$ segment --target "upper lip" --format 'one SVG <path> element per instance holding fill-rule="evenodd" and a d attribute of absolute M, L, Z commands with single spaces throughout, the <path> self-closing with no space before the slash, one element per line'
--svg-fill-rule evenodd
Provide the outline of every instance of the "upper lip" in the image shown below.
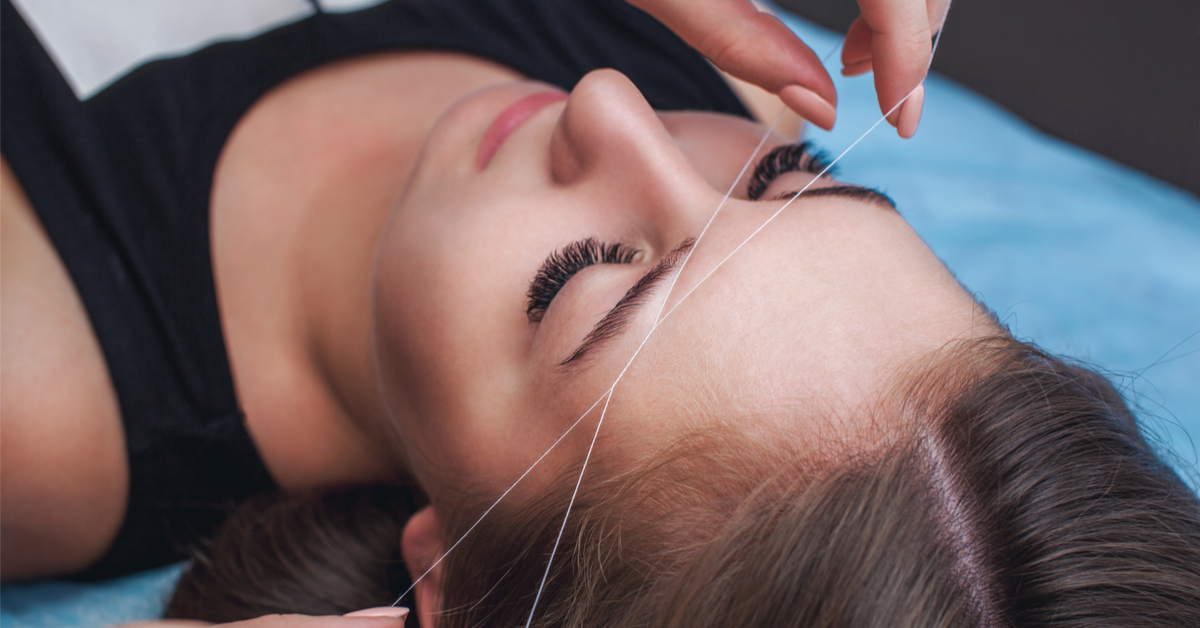
<path fill-rule="evenodd" d="M 502 144 L 523 122 L 551 104 L 568 99 L 568 95 L 560 91 L 546 90 L 529 94 L 512 103 L 500 112 L 485 132 L 478 148 L 476 162 L 476 169 L 481 170 L 486 167 Z"/>

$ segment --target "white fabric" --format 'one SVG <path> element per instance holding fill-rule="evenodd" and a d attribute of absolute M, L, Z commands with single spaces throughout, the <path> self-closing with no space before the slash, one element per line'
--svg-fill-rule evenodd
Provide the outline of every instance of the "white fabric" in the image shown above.
<path fill-rule="evenodd" d="M 85 100 L 134 68 L 152 59 L 182 55 L 221 40 L 245 38 L 311 15 L 315 10 L 307 0 L 206 0 L 202 2 L 176 0 L 13 0 L 14 5 L 41 41 L 78 97 Z M 319 3 L 328 12 L 343 12 L 377 4 L 383 0 L 325 0 Z"/>

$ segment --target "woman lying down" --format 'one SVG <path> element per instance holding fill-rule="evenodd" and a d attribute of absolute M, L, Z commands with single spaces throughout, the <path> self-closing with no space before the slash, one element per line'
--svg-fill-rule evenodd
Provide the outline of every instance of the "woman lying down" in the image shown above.
<path fill-rule="evenodd" d="M 245 626 L 399 626 L 404 612 L 385 608 L 415 580 L 409 603 L 420 626 L 867 626 L 1200 625 L 1200 503 L 1148 446 L 1120 396 L 1103 377 L 1016 340 L 951 275 L 881 193 L 825 177 L 821 160 L 778 134 L 763 139 L 764 94 L 725 80 L 697 53 L 641 11 L 617 1 L 424 0 L 312 18 L 256 38 L 145 67 L 86 101 L 61 103 L 60 79 L 9 3 L 4 5 L 4 578 L 113 574 L 176 560 L 186 544 L 203 547 L 167 609 L 171 618 L 231 621 L 276 613 Z M 736 0 L 697 3 L 641 2 L 720 65 L 766 88 L 814 124 L 833 125 L 835 94 L 815 55 L 773 19 Z M 842 56 L 848 72 L 875 70 L 881 108 L 904 136 L 915 132 L 930 40 L 946 5 L 905 0 L 864 0 Z M 206 544 L 232 502 L 278 491 L 285 497 L 254 497 Z"/>

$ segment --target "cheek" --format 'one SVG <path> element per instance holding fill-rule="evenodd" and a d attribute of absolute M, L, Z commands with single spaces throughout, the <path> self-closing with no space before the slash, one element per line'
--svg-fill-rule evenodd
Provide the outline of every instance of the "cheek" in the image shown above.
<path fill-rule="evenodd" d="M 438 470 L 458 469 L 472 474 L 491 465 L 488 449 L 512 432 L 506 426 L 526 385 L 523 360 L 529 335 L 523 309 L 524 273 L 514 270 L 526 264 L 520 257 L 527 247 L 487 246 L 487 230 L 499 231 L 504 227 L 480 220 L 480 230 L 449 232 L 437 227 L 418 234 L 410 221 L 395 221 L 385 235 L 377 259 L 373 313 L 377 355 L 386 400 L 410 445 L 431 461 Z"/>

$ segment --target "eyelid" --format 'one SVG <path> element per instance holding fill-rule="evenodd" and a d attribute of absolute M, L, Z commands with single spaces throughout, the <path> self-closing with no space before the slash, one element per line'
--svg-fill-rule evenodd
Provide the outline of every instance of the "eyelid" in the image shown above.
<path fill-rule="evenodd" d="M 816 175 L 831 176 L 834 170 L 828 167 L 829 161 L 828 157 L 823 151 L 813 148 L 810 142 L 804 142 L 777 146 L 761 158 L 755 168 L 747 185 L 747 197 L 751 200 L 760 200 L 770 185 L 777 177 L 790 172 L 806 172 Z"/>
<path fill-rule="evenodd" d="M 530 284 L 526 293 L 527 301 L 527 317 L 530 323 L 540 322 L 546 311 L 561 290 L 579 271 L 596 264 L 631 264 L 642 251 L 631 245 L 619 242 L 606 242 L 594 237 L 588 237 L 568 244 L 550 253 L 541 264 Z"/>
<path fill-rule="evenodd" d="M 695 244 L 695 238 L 687 238 L 664 256 L 636 282 L 591 330 L 580 345 L 565 359 L 558 366 L 566 368 L 579 364 L 584 356 L 613 337 L 621 334 L 634 312 L 645 300 L 648 295 L 670 272 L 676 268 Z"/>

